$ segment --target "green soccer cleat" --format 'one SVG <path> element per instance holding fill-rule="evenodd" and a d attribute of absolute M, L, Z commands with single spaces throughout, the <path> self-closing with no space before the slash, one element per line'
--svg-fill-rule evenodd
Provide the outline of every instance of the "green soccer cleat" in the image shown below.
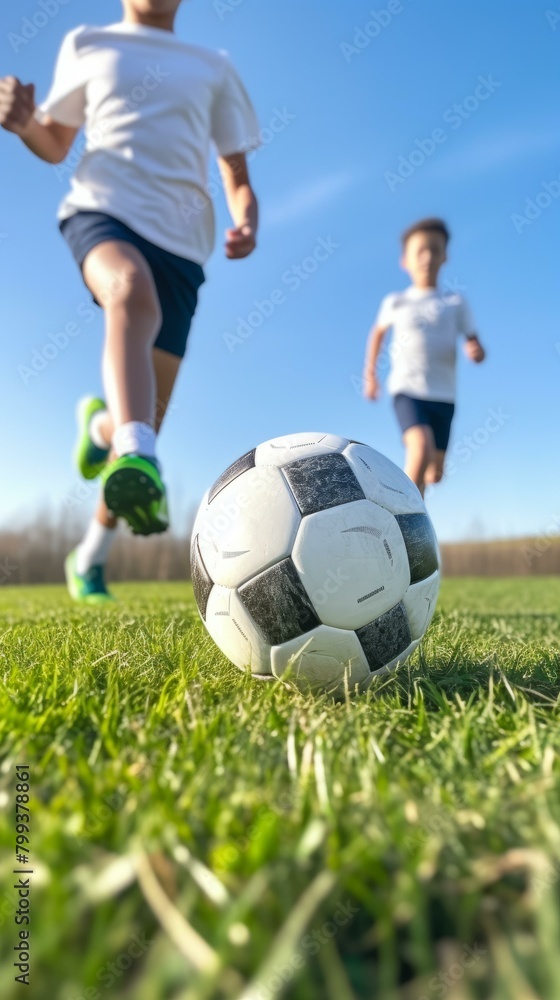
<path fill-rule="evenodd" d="M 92 441 L 89 432 L 90 422 L 95 413 L 106 410 L 106 404 L 100 399 L 93 397 L 84 397 L 79 403 L 77 408 L 78 438 L 75 449 L 75 461 L 79 471 L 84 478 L 90 480 L 97 478 L 107 463 L 110 449 L 101 449 Z"/>
<path fill-rule="evenodd" d="M 105 501 L 110 512 L 116 517 L 125 519 L 134 534 L 144 536 L 165 532 L 169 526 L 166 488 L 161 478 L 158 463 L 154 460 L 137 455 L 127 455 L 116 460 L 106 467 L 102 474 L 102 480 Z"/>
<path fill-rule="evenodd" d="M 107 590 L 104 579 L 104 567 L 100 565 L 92 567 L 86 574 L 78 574 L 76 567 L 77 551 L 75 548 L 67 557 L 65 561 L 65 573 L 69 594 L 77 602 L 90 605 L 105 605 L 114 603 L 115 599 Z"/>

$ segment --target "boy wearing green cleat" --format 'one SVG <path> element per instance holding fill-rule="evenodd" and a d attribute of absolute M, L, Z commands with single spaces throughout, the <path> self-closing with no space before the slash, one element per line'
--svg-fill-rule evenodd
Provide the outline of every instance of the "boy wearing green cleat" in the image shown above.
<path fill-rule="evenodd" d="M 62 45 L 50 94 L 40 107 L 35 107 L 34 88 L 13 78 L 0 79 L 0 125 L 18 135 L 33 153 L 49 163 L 60 163 L 66 157 L 81 127 L 85 127 L 85 149 L 59 213 L 60 226 L 95 301 L 105 312 L 106 330 L 102 369 L 107 403 L 91 397 L 81 401 L 78 412 L 79 435 L 75 455 L 80 473 L 89 480 L 101 475 L 103 498 L 84 539 L 65 564 L 69 588 L 74 599 L 100 602 L 107 598 L 103 570 L 119 518 L 125 519 L 134 533 L 146 535 L 165 531 L 168 526 L 166 490 L 156 456 L 156 440 L 184 354 L 206 263 L 214 245 L 214 212 L 207 190 L 209 143 L 215 144 L 234 227 L 226 232 L 226 256 L 230 259 L 246 258 L 256 247 L 258 208 L 248 174 L 246 153 L 258 146 L 259 125 L 247 93 L 227 55 L 180 41 L 174 33 L 175 18 L 182 0 L 123 0 L 124 20 L 104 28 L 83 26 L 69 33 Z"/>

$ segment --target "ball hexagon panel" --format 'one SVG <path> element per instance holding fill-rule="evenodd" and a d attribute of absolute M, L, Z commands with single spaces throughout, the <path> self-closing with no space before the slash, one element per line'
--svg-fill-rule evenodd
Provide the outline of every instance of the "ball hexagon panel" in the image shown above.
<path fill-rule="evenodd" d="M 344 693 L 346 682 L 350 691 L 367 681 L 370 676 L 369 668 L 364 652 L 355 632 L 321 626 L 304 636 L 272 648 L 271 652 L 272 672 L 276 677 L 290 679 L 303 689 Z"/>
<path fill-rule="evenodd" d="M 360 500 L 307 516 L 302 520 L 292 552 L 292 557 L 306 591 L 322 623 L 337 628 L 356 629 L 366 625 L 392 608 L 402 600 L 410 581 L 407 555 L 402 535 L 394 515 L 368 500 Z"/>
<path fill-rule="evenodd" d="M 212 589 L 207 602 L 206 615 L 206 626 L 215 643 L 239 669 L 249 669 L 254 675 L 271 675 L 270 648 L 243 606 L 236 592 L 229 588 L 216 585 Z"/>
<path fill-rule="evenodd" d="M 207 506 L 201 518 L 197 519 L 198 541 L 201 556 L 207 571 L 213 582 L 233 588 L 290 554 L 301 518 L 295 502 L 279 469 L 271 467 L 263 468 L 254 467 L 243 473 L 223 488 Z"/>
<path fill-rule="evenodd" d="M 418 513 L 395 516 L 401 530 L 408 555 L 411 583 L 416 583 L 429 577 L 439 569 L 439 553 L 437 541 L 433 527 L 427 513 Z"/>
<path fill-rule="evenodd" d="M 407 611 L 412 637 L 419 640 L 426 632 L 435 611 L 440 585 L 440 572 L 435 572 L 431 577 L 410 586 L 403 599 Z"/>
<path fill-rule="evenodd" d="M 353 442 L 343 452 L 354 472 L 367 498 L 396 514 L 424 512 L 426 509 L 420 492 L 404 472 L 382 454 L 367 446 Z"/>
<path fill-rule="evenodd" d="M 406 609 L 402 601 L 387 612 L 365 626 L 355 631 L 362 646 L 370 669 L 372 673 L 379 672 L 393 662 L 400 662 L 401 658 L 406 658 L 405 653 L 413 642 Z"/>
<path fill-rule="evenodd" d="M 347 440 L 334 435 L 310 432 L 312 433 L 295 434 L 275 439 L 260 445 L 256 450 L 255 461 L 257 466 L 262 465 L 272 465 L 280 467 L 292 463 L 296 460 L 322 454 L 341 452 L 349 444 Z"/>
<path fill-rule="evenodd" d="M 270 646 L 280 645 L 306 633 L 321 624 L 291 558 L 288 558 L 256 576 L 238 589 L 240 600 Z"/>

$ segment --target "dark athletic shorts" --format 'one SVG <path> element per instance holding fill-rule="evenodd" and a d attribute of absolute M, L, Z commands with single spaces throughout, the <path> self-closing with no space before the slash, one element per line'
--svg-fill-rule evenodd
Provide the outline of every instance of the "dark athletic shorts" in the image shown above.
<path fill-rule="evenodd" d="M 394 398 L 395 410 L 403 433 L 412 427 L 420 425 L 428 426 L 432 429 L 437 450 L 446 451 L 449 443 L 452 422 L 455 410 L 454 404 L 445 402 L 417 399 L 404 394 L 397 394 Z"/>
<path fill-rule="evenodd" d="M 116 240 L 129 242 L 141 251 L 152 271 L 162 310 L 162 325 L 154 346 L 181 358 L 185 355 L 188 336 L 197 305 L 198 291 L 205 279 L 204 272 L 200 265 L 156 246 L 137 234 L 122 222 L 104 213 L 80 211 L 60 223 L 60 229 L 69 246 L 78 265 L 82 269 L 85 258 L 94 247 L 103 242 Z"/>

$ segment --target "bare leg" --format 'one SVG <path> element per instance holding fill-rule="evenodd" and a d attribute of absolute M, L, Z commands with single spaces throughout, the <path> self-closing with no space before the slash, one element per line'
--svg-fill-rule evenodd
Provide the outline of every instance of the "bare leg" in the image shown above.
<path fill-rule="evenodd" d="M 165 351 L 154 348 L 152 353 L 156 380 L 157 397 L 155 409 L 154 422 L 156 433 L 160 431 L 171 397 L 182 359 Z M 109 528 L 114 528 L 117 524 L 117 520 L 109 514 L 105 502 L 101 499 L 95 515 L 99 522 Z M 102 426 L 103 434 L 109 442 L 113 433 L 113 425 L 109 413 L 106 419 L 106 424 Z"/>
<path fill-rule="evenodd" d="M 154 426 L 156 407 L 156 382 L 153 345 L 161 324 L 161 309 L 151 270 L 144 257 L 136 247 L 123 241 L 107 241 L 93 248 L 85 259 L 83 268 L 84 280 L 105 312 L 106 332 L 102 366 L 108 411 L 106 425 L 100 427 L 107 444 L 111 442 L 115 428 L 134 420 Z M 116 528 L 116 519 L 109 515 L 106 505 L 101 501 L 96 513 L 97 521 L 109 528 Z"/>
<path fill-rule="evenodd" d="M 152 349 L 161 325 L 161 309 L 151 270 L 144 257 L 136 247 L 122 241 L 108 241 L 93 248 L 85 259 L 83 270 L 85 282 L 105 311 L 106 331 L 103 359 L 103 376 L 107 403 L 114 429 L 128 422 L 136 421 L 153 426 L 156 404 L 156 385 Z"/>
<path fill-rule="evenodd" d="M 446 452 L 441 450 L 436 449 L 433 458 L 428 467 L 425 474 L 425 483 L 429 485 L 440 483 L 444 475 L 444 465 Z"/>
<path fill-rule="evenodd" d="M 405 472 L 417 486 L 423 497 L 425 489 L 427 470 L 434 458 L 435 452 L 433 433 L 430 427 L 423 425 L 418 425 L 410 428 L 404 433 L 403 438 L 406 450 L 406 457 Z"/>

